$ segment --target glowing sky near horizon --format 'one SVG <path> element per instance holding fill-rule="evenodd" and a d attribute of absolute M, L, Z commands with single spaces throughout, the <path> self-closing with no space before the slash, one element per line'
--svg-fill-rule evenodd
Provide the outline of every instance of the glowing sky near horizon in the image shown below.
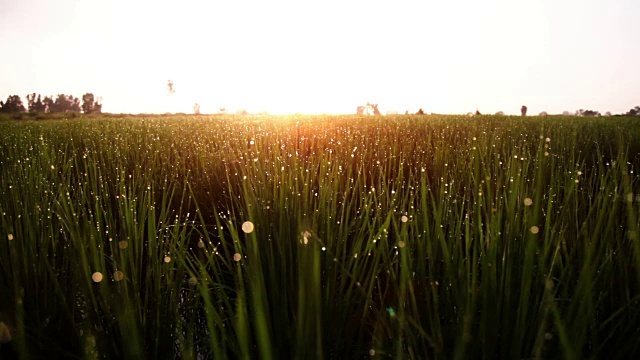
<path fill-rule="evenodd" d="M 143 1 L 139 0 L 91 1 L 0 0 L 0 98 L 17 93 L 26 103 L 26 93 L 81 95 L 89 91 L 103 98 L 104 111 L 138 113 L 191 112 L 193 103 L 200 103 L 203 112 L 212 113 L 223 107 L 229 110 L 267 111 L 273 113 L 350 113 L 367 101 L 379 103 L 381 111 L 416 112 L 418 108 L 437 113 L 465 113 L 470 111 L 518 113 L 521 105 L 528 105 L 530 113 L 574 111 L 580 108 L 621 113 L 640 103 L 640 49 L 638 42 L 640 2 L 635 0 L 583 0 L 335 1 Z M 166 82 L 173 79 L 176 93 L 167 96 Z"/>

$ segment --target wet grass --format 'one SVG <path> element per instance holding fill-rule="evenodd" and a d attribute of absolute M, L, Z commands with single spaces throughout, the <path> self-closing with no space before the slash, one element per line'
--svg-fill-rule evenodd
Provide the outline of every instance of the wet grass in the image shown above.
<path fill-rule="evenodd" d="M 635 118 L 629 118 L 400 116 L 392 117 L 186 117 L 1 122 L 0 132 L 0 354 L 31 358 L 184 358 L 489 358 L 629 358 L 640 351 L 640 246 L 638 234 L 640 199 L 640 129 Z"/>

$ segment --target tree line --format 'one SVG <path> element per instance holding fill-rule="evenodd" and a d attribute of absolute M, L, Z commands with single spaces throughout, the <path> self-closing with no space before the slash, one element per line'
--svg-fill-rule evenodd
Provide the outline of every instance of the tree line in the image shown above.
<path fill-rule="evenodd" d="M 0 101 L 0 113 L 22 113 L 26 112 L 35 113 L 64 113 L 69 112 L 98 113 L 102 113 L 102 106 L 101 99 L 96 99 L 93 93 L 86 93 L 80 99 L 71 95 L 59 94 L 54 101 L 54 96 L 47 96 L 43 97 L 39 94 L 34 93 L 26 95 L 27 101 L 26 107 L 19 95 L 10 95 L 5 102 Z"/>

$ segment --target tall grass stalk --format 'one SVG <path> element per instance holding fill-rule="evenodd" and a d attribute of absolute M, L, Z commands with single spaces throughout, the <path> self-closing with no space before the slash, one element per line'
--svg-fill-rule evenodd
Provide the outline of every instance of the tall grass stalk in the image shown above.
<path fill-rule="evenodd" d="M 640 131 L 632 118 L 590 119 L 567 117 L 524 118 L 482 116 L 471 119 L 453 116 L 333 117 L 214 116 L 0 122 L 0 321 L 12 337 L 0 345 L 0 354 L 13 354 L 23 358 L 185 358 L 527 358 L 630 357 L 639 353 L 640 285 L 639 206 Z"/>

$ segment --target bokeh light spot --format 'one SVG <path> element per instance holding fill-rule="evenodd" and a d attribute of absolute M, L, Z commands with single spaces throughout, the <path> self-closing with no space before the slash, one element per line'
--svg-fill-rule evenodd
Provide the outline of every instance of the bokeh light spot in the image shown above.
<path fill-rule="evenodd" d="M 252 232 L 253 232 L 254 228 L 254 224 L 253 223 L 249 221 L 245 221 L 242 225 L 242 231 L 248 234 Z"/>

